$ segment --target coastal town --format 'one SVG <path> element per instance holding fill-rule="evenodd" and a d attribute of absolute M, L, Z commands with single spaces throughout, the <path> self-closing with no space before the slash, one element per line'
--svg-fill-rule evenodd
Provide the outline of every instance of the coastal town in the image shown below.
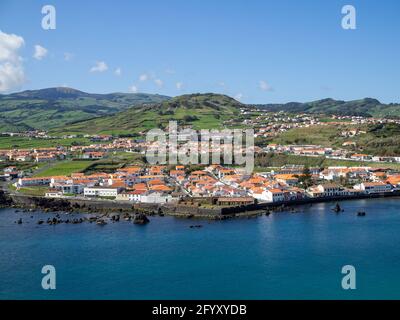
<path fill-rule="evenodd" d="M 213 164 L 150 164 L 144 159 L 148 152 L 156 152 L 165 147 L 166 153 L 174 148 L 178 156 L 185 156 L 188 152 L 187 146 L 180 142 L 175 146 L 169 141 L 148 141 L 144 133 L 138 137 L 122 137 L 104 134 L 79 136 L 75 135 L 52 136 L 45 131 L 33 131 L 14 133 L 4 133 L 2 137 L 30 139 L 37 141 L 61 141 L 69 139 L 86 139 L 84 144 L 74 143 L 68 146 L 60 144 L 52 147 L 13 148 L 0 150 L 0 161 L 3 165 L 0 178 L 11 193 L 32 195 L 53 199 L 78 199 L 138 204 L 176 204 L 191 202 L 207 203 L 207 207 L 232 207 L 267 203 L 278 204 L 300 203 L 311 199 L 320 201 L 338 198 L 352 198 L 396 194 L 400 191 L 400 170 L 392 165 L 400 162 L 400 156 L 361 153 L 352 138 L 366 134 L 362 126 L 366 124 L 398 123 L 398 120 L 368 118 L 357 116 L 331 116 L 329 124 L 346 124 L 346 129 L 339 132 L 344 141 L 340 147 L 312 144 L 292 144 L 274 143 L 274 140 L 253 146 L 240 148 L 239 152 L 251 151 L 255 158 L 271 155 L 294 156 L 300 159 L 317 158 L 332 160 L 332 165 L 285 164 L 278 166 L 256 167 L 254 172 L 248 172 L 242 167 L 217 162 Z M 292 129 L 323 126 L 327 123 L 315 115 L 304 114 L 266 113 L 259 109 L 251 110 L 241 110 L 242 116 L 246 116 L 243 125 L 254 127 L 254 138 L 270 138 Z M 217 136 L 218 144 L 212 144 L 192 138 L 189 133 L 183 140 L 202 155 L 203 149 L 210 153 L 222 154 L 226 150 L 232 151 L 232 145 L 224 141 L 228 137 L 221 135 Z M 76 169 L 49 174 L 59 163 L 80 164 Z M 115 161 L 117 155 L 128 156 L 127 160 L 120 162 Z M 138 163 L 128 159 L 142 158 Z"/>
<path fill-rule="evenodd" d="M 380 168 L 367 166 L 368 161 L 380 160 L 361 155 L 351 155 L 355 160 L 366 161 L 365 166 L 332 166 L 324 168 L 299 165 L 287 165 L 267 171 L 248 174 L 242 168 L 219 165 L 190 166 L 178 165 L 124 165 L 111 172 L 96 172 L 88 174 L 81 172 L 72 172 L 68 175 L 27 176 L 14 165 L 3 168 L 1 179 L 11 181 L 16 193 L 25 188 L 41 188 L 46 198 L 69 198 L 102 199 L 108 201 L 128 201 L 134 203 L 178 203 L 188 198 L 212 198 L 214 205 L 229 206 L 259 203 L 287 203 L 312 198 L 352 197 L 363 194 L 368 195 L 388 193 L 400 190 L 400 172 L 383 166 Z M 104 144 L 94 144 L 86 146 L 73 146 L 69 148 L 36 148 L 24 150 L 0 150 L 1 157 L 19 162 L 28 161 L 39 163 L 63 161 L 72 157 L 76 160 L 99 160 L 121 150 L 127 153 L 144 153 L 146 148 L 153 148 L 153 143 L 139 142 L 127 138 L 110 141 Z M 266 149 L 257 148 L 257 152 L 284 152 L 301 155 L 316 155 L 321 154 L 338 157 L 333 149 L 314 146 L 291 146 L 269 145 Z"/>

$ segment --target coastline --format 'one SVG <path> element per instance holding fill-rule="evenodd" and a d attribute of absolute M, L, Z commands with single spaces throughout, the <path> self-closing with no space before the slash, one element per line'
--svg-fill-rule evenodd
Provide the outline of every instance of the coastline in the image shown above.
<path fill-rule="evenodd" d="M 364 199 L 364 200 L 382 198 L 400 198 L 400 191 L 398 192 L 393 192 L 370 194 L 362 194 L 354 196 L 327 197 L 321 198 L 311 198 L 287 202 L 261 203 L 246 205 L 224 207 L 204 208 L 197 205 L 178 204 L 141 204 L 122 201 L 99 199 L 94 200 L 78 198 L 49 198 L 19 194 L 7 194 L 3 192 L 0 195 L 0 207 L 10 207 L 25 210 L 42 210 L 45 212 L 56 212 L 95 213 L 100 216 L 120 214 L 126 217 L 133 217 L 138 214 L 146 216 L 162 216 L 166 215 L 181 218 L 193 218 L 209 220 L 222 220 L 235 218 L 254 217 L 275 212 L 286 211 L 296 212 L 297 207 L 303 205 L 310 205 L 327 202 L 336 202 L 357 200 Z"/>

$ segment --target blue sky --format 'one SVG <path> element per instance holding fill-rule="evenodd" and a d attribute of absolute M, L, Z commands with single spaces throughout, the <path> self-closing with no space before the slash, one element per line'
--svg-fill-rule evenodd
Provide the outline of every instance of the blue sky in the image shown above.
<path fill-rule="evenodd" d="M 373 96 L 384 102 L 400 102 L 400 40 L 400 2 L 396 0 L 341 1 L 249 0 L 217 0 L 75 1 L 42 1 L 0 0 L 0 30 L 5 34 L 14 34 L 23 38 L 23 45 L 18 49 L 19 67 L 23 69 L 23 79 L 7 91 L 14 91 L 59 86 L 67 86 L 90 92 L 101 93 L 133 91 L 164 94 L 173 96 L 195 92 L 217 92 L 227 94 L 248 103 L 267 103 L 314 100 L 328 97 L 347 100 Z M 341 26 L 341 7 L 348 3 L 357 9 L 357 30 L 344 30 Z M 43 30 L 41 8 L 47 4 L 56 6 L 57 30 Z M 36 44 L 48 50 L 40 60 L 33 57 Z M 103 72 L 89 72 L 100 61 Z M 118 67 L 121 71 L 119 75 L 114 72 Z"/>

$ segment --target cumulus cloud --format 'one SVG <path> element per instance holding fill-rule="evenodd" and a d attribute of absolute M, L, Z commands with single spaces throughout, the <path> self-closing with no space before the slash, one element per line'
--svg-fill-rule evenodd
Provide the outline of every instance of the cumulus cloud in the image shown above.
<path fill-rule="evenodd" d="M 266 81 L 262 80 L 260 80 L 259 83 L 259 88 L 263 91 L 273 91 L 273 89 Z"/>
<path fill-rule="evenodd" d="M 138 91 L 138 89 L 136 85 L 131 85 L 129 88 L 129 92 L 133 93 L 137 93 Z"/>
<path fill-rule="evenodd" d="M 23 61 L 18 51 L 24 44 L 24 39 L 21 37 L 14 34 L 9 34 L 5 33 L 0 30 L 0 92 L 6 92 L 18 87 L 22 85 L 25 81 L 25 76 L 23 66 Z"/>
<path fill-rule="evenodd" d="M 114 74 L 118 76 L 120 76 L 122 73 L 122 69 L 119 67 L 115 69 Z"/>
<path fill-rule="evenodd" d="M 150 77 L 148 74 L 144 73 L 145 74 L 141 74 L 139 77 L 139 81 L 143 82 L 148 80 Z"/>
<path fill-rule="evenodd" d="M 163 81 L 160 79 L 155 79 L 154 82 L 158 87 L 162 87 L 163 85 Z"/>
<path fill-rule="evenodd" d="M 47 56 L 48 52 L 49 51 L 45 48 L 39 45 L 35 45 L 34 48 L 34 52 L 33 57 L 38 60 L 42 60 L 43 58 Z"/>
<path fill-rule="evenodd" d="M 97 61 L 95 65 L 90 69 L 90 72 L 104 72 L 108 70 L 108 68 L 107 64 L 103 61 Z"/>
<path fill-rule="evenodd" d="M 181 90 L 183 86 L 183 83 L 181 82 L 177 82 L 176 84 L 176 88 L 179 90 Z"/>

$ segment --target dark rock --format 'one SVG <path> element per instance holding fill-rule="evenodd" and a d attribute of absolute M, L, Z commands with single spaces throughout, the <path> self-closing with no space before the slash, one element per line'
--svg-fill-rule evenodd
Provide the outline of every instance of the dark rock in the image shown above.
<path fill-rule="evenodd" d="M 146 224 L 150 222 L 148 218 L 147 218 L 145 214 L 141 213 L 136 213 L 138 214 L 135 214 L 133 221 L 134 224 L 138 224 L 142 225 Z"/>

